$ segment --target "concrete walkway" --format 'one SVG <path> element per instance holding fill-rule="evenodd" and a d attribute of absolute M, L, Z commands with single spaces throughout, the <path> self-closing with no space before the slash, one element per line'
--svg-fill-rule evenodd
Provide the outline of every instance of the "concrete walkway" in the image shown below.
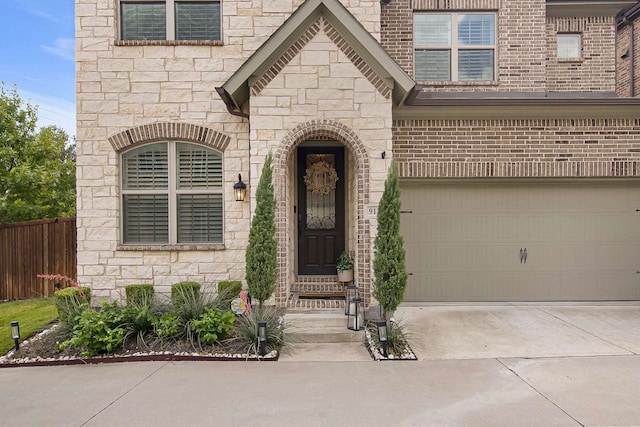
<path fill-rule="evenodd" d="M 0 419 L 3 426 L 196 426 L 259 425 L 274 426 L 420 426 L 437 425 L 492 426 L 580 426 L 640 425 L 640 305 L 636 304 L 597 305 L 524 305 L 467 305 L 403 307 L 397 313 L 405 318 L 414 336 L 413 347 L 421 360 L 414 362 L 329 362 L 325 361 L 233 362 L 156 362 L 57 367 L 0 369 Z"/>

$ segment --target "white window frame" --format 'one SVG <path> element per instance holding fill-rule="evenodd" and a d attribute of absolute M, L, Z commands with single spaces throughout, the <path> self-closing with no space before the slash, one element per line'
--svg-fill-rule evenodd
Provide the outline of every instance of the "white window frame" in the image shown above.
<path fill-rule="evenodd" d="M 582 60 L 582 33 L 570 33 L 557 33 L 556 48 L 556 56 L 559 61 L 578 61 Z M 568 38 L 577 39 L 578 56 L 574 57 L 570 56 L 560 56 L 558 46 L 559 48 L 559 42 L 560 38 Z"/>
<path fill-rule="evenodd" d="M 163 143 L 167 144 L 167 157 L 168 189 L 137 189 L 129 190 L 124 187 L 124 163 L 123 158 L 128 152 L 143 145 L 137 145 L 120 153 L 120 165 L 119 172 L 121 176 L 120 183 L 121 188 L 120 241 L 124 246 L 155 246 L 178 245 L 182 246 L 199 245 L 217 245 L 224 244 L 225 216 L 224 175 L 224 155 L 220 151 L 208 146 L 189 141 L 177 140 L 163 140 L 145 143 L 144 145 Z M 178 242 L 178 198 L 179 194 L 220 194 L 222 198 L 222 242 Z M 125 242 L 125 224 L 124 197 L 128 194 L 168 195 L 168 242 Z M 184 143 L 202 146 L 220 154 L 222 161 L 222 169 L 221 174 L 223 182 L 220 188 L 208 189 L 204 188 L 192 189 L 178 189 L 177 182 L 178 171 L 177 162 L 177 143 Z"/>
<path fill-rule="evenodd" d="M 441 51 L 448 50 L 450 53 L 450 59 L 451 69 L 449 81 L 463 84 L 470 82 L 495 82 L 497 74 L 497 39 L 498 17 L 496 12 L 492 11 L 469 12 L 465 11 L 450 12 L 428 11 L 415 11 L 413 19 L 414 19 L 413 38 L 414 47 L 413 51 L 414 57 L 413 63 L 414 69 L 414 77 L 416 73 L 415 51 L 419 50 L 437 50 Z M 461 15 L 486 15 L 491 13 L 494 17 L 494 44 L 490 45 L 464 45 L 458 43 L 458 17 Z M 417 45 L 415 42 L 416 38 L 415 33 L 415 15 L 449 15 L 451 18 L 451 45 Z M 492 80 L 458 80 L 458 50 L 493 50 L 493 76 Z M 426 80 L 429 82 L 435 82 L 435 80 Z"/>
<path fill-rule="evenodd" d="M 222 0 L 120 0 L 118 3 L 118 15 L 122 23 L 122 16 L 121 18 L 122 9 L 121 4 L 126 3 L 165 3 L 166 19 L 166 40 L 176 41 L 176 28 L 175 7 L 175 3 L 185 2 L 220 3 L 220 40 L 222 40 Z M 122 28 L 119 28 L 119 39 L 122 39 Z M 191 40 L 183 40 L 187 42 Z"/>

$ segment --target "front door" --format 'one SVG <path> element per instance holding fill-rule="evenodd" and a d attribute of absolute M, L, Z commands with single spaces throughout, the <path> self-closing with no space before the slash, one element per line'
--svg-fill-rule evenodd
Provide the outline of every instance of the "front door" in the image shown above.
<path fill-rule="evenodd" d="M 299 147 L 298 152 L 298 175 L 297 179 L 298 197 L 297 215 L 298 223 L 298 275 L 336 275 L 336 261 L 340 253 L 345 247 L 345 235 L 344 231 L 345 211 L 344 147 L 317 148 L 309 147 Z"/>

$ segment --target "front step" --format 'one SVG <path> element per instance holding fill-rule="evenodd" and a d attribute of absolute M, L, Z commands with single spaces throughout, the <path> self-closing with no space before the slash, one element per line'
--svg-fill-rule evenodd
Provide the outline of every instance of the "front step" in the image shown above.
<path fill-rule="evenodd" d="M 344 310 L 345 304 L 345 288 L 344 284 L 337 281 L 337 276 L 298 276 L 290 289 L 290 296 L 287 302 L 287 308 L 289 312 L 300 312 L 330 310 Z"/>
<path fill-rule="evenodd" d="M 316 313 L 312 312 L 302 313 L 292 313 L 288 312 L 285 316 L 285 320 L 290 326 L 287 332 L 288 338 L 297 343 L 355 343 L 364 341 L 364 331 L 354 331 L 347 329 L 347 318 L 344 314 L 344 309 L 328 312 Z"/>

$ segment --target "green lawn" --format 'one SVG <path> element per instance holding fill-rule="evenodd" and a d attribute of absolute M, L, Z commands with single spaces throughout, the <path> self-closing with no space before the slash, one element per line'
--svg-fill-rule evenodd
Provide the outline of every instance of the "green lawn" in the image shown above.
<path fill-rule="evenodd" d="M 35 299 L 5 302 L 0 304 L 0 355 L 4 354 L 9 350 L 14 347 L 14 342 L 11 337 L 10 326 L 10 322 L 15 320 L 19 322 L 22 341 L 33 334 L 56 318 L 57 314 L 54 298 L 40 298 Z"/>

